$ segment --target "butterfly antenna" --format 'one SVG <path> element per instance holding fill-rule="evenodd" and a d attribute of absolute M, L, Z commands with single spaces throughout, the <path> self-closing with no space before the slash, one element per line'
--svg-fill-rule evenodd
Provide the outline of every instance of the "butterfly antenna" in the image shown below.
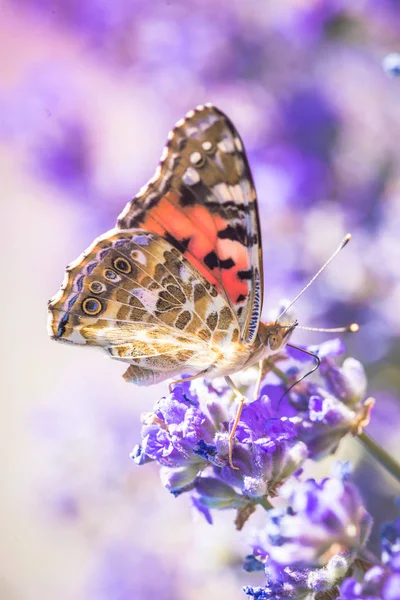
<path fill-rule="evenodd" d="M 355 333 L 359 331 L 359 325 L 356 323 L 352 323 L 351 325 L 347 326 L 332 328 L 322 328 L 303 326 L 297 325 L 296 328 L 299 329 L 316 332 L 333 333 L 344 333 L 348 332 L 351 333 Z"/>
<path fill-rule="evenodd" d="M 321 361 L 318 355 L 310 351 L 300 347 L 294 345 L 289 343 L 285 344 L 290 347 L 305 353 L 309 355 L 315 359 L 316 363 L 314 367 L 300 378 L 293 383 L 285 392 L 279 400 L 278 407 L 287 394 L 298 384 L 318 369 L 321 363 Z"/>
<path fill-rule="evenodd" d="M 300 292 L 294 299 L 280 314 L 277 319 L 277 322 L 287 312 L 300 297 L 310 286 L 322 272 L 331 262 L 337 255 L 347 244 L 351 238 L 351 234 L 347 234 L 343 240 L 340 245 L 336 250 L 312 278 L 309 282 Z"/>

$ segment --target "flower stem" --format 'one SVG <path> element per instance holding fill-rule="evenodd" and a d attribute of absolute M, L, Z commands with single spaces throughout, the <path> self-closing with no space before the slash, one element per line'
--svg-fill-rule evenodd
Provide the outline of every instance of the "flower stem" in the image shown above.
<path fill-rule="evenodd" d="M 400 483 L 400 464 L 393 458 L 380 446 L 369 436 L 363 431 L 363 432 L 358 435 L 358 437 L 361 442 L 371 455 L 373 455 L 378 462 L 390 473 L 391 473 L 396 480 Z"/>
<path fill-rule="evenodd" d="M 274 373 L 276 376 L 280 378 L 283 383 L 288 384 L 289 380 L 286 374 L 273 364 L 271 363 L 269 366 L 270 371 Z"/>
<path fill-rule="evenodd" d="M 273 505 L 271 504 L 266 496 L 262 496 L 258 501 L 261 506 L 267 511 L 273 508 Z"/>
<path fill-rule="evenodd" d="M 381 562 L 379 558 L 372 552 L 365 548 L 359 548 L 358 553 L 360 561 L 365 563 L 365 573 L 372 566 L 381 564 Z"/>

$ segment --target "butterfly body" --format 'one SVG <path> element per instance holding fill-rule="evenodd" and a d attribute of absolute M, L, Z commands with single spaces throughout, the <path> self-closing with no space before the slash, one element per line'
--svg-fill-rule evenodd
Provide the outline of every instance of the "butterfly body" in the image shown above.
<path fill-rule="evenodd" d="M 267 326 L 260 323 L 263 286 L 261 243 L 256 197 L 250 171 L 240 138 L 230 120 L 214 106 L 206 105 L 189 112 L 171 132 L 155 175 L 122 212 L 115 228 L 96 239 L 82 255 L 68 267 L 61 289 L 49 302 L 49 333 L 52 339 L 103 348 L 111 357 L 129 364 L 124 379 L 147 386 L 183 374 L 193 376 L 201 374 L 209 378 L 230 375 L 278 350 L 291 330 L 278 333 L 274 324 Z"/>

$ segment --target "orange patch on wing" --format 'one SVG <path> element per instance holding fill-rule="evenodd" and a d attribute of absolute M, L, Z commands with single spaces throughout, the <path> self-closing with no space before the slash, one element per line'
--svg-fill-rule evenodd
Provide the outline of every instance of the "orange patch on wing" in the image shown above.
<path fill-rule="evenodd" d="M 199 205 L 182 207 L 179 202 L 179 194 L 174 191 L 170 191 L 152 208 L 147 211 L 142 227 L 164 237 L 166 232 L 179 241 L 190 239 L 185 256 L 194 267 L 211 283 L 221 291 L 223 286 L 230 301 L 235 304 L 238 296 L 242 295 L 247 297 L 249 290 L 249 281 L 239 279 L 237 272 L 249 270 L 249 262 L 247 250 L 239 241 L 218 238 L 218 232 L 224 230 L 230 223 L 219 215 L 212 215 L 205 206 Z M 214 250 L 222 261 L 231 258 L 236 264 L 230 269 L 216 269 L 210 270 L 204 263 L 204 258 Z"/>
<path fill-rule="evenodd" d="M 194 231 L 195 233 L 199 231 L 199 227 L 201 228 L 201 232 L 206 236 L 211 243 L 214 248 L 217 237 L 218 229 L 215 220 L 212 214 L 208 211 L 206 207 L 199 205 L 200 206 L 186 207 L 183 209 L 185 214 L 193 221 L 194 225 Z"/>
<path fill-rule="evenodd" d="M 224 239 L 217 239 L 217 252 L 220 259 L 225 260 L 230 258 L 234 261 L 235 266 L 228 270 L 222 270 L 221 275 L 223 286 L 231 303 L 235 305 L 238 297 L 243 296 L 247 297 L 249 293 L 249 284 L 248 280 L 241 280 L 238 276 L 238 271 L 246 271 L 250 268 L 249 257 L 247 249 L 242 243 L 236 240 Z M 228 224 L 224 219 L 218 217 L 218 230 L 220 231 L 226 228 Z"/>
<path fill-rule="evenodd" d="M 233 305 L 235 305 L 238 297 L 242 295 L 243 296 L 247 297 L 249 293 L 249 286 L 247 280 L 240 280 L 237 275 L 237 269 L 233 269 L 222 273 L 222 280 L 223 286 L 229 299 Z"/>

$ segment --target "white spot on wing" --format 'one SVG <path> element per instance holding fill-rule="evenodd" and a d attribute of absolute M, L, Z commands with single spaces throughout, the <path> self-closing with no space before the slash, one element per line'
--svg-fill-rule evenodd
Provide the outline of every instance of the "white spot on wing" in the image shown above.
<path fill-rule="evenodd" d="M 182 179 L 185 184 L 190 186 L 195 184 L 199 182 L 200 180 L 200 176 L 198 172 L 192 167 L 189 167 L 185 172 L 182 177 Z"/>
<path fill-rule="evenodd" d="M 141 196 L 145 194 L 148 188 L 148 183 L 147 183 L 141 187 L 138 192 L 136 196 Z"/>
<path fill-rule="evenodd" d="M 145 254 L 142 252 L 138 250 L 133 250 L 131 253 L 131 254 L 132 259 L 141 264 L 145 266 L 147 264 L 147 260 Z"/>
<path fill-rule="evenodd" d="M 160 159 L 160 162 L 164 162 L 168 155 L 168 147 L 166 146 L 164 146 Z"/>
<path fill-rule="evenodd" d="M 213 186 L 212 191 L 218 198 L 222 202 L 232 200 L 236 203 L 241 204 L 244 200 L 242 189 L 240 184 L 232 185 L 228 185 L 224 183 L 220 183 Z"/>
<path fill-rule="evenodd" d="M 235 145 L 237 149 L 239 152 L 243 152 L 243 146 L 241 140 L 237 137 L 235 137 L 234 140 Z"/>
<path fill-rule="evenodd" d="M 210 141 L 206 141 L 204 142 L 203 142 L 202 146 L 205 151 L 207 151 L 211 150 L 212 146 L 212 143 Z"/>
<path fill-rule="evenodd" d="M 143 288 L 144 289 L 138 288 L 140 289 L 136 289 L 133 295 L 137 297 L 148 310 L 154 311 L 158 297 L 152 292 L 148 290 Z"/>
<path fill-rule="evenodd" d="M 192 164 L 198 164 L 202 159 L 200 152 L 195 151 L 197 152 L 193 152 L 190 156 L 190 160 Z"/>
<path fill-rule="evenodd" d="M 218 143 L 218 148 L 223 152 L 227 153 L 231 153 L 235 152 L 235 146 L 233 140 L 230 138 L 225 138 L 219 142 Z"/>

